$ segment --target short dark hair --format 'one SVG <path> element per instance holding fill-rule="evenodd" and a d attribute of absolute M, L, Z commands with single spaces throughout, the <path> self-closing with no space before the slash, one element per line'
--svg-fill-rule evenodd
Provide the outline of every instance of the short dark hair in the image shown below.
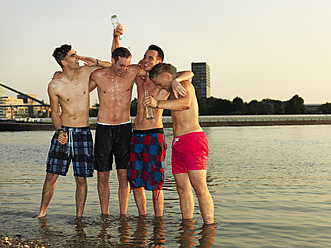
<path fill-rule="evenodd" d="M 153 50 L 157 51 L 158 55 L 158 56 L 161 60 L 162 63 L 164 59 L 164 54 L 162 49 L 156 45 L 150 45 L 148 48 L 148 50 Z"/>
<path fill-rule="evenodd" d="M 71 45 L 65 44 L 60 47 L 57 47 L 54 51 L 52 56 L 54 57 L 57 62 L 61 67 L 62 69 L 63 67 L 62 63 L 61 61 L 66 57 L 68 53 L 71 49 Z"/>
<path fill-rule="evenodd" d="M 115 63 L 118 61 L 119 57 L 126 58 L 128 58 L 132 56 L 129 50 L 123 47 L 119 47 L 115 49 L 112 53 L 112 57 L 115 61 Z"/>
<path fill-rule="evenodd" d="M 175 75 L 170 66 L 170 64 L 163 63 L 159 63 L 154 66 L 149 73 L 149 77 L 151 80 L 159 76 L 165 74 L 163 73 L 168 73 L 174 76 Z"/>

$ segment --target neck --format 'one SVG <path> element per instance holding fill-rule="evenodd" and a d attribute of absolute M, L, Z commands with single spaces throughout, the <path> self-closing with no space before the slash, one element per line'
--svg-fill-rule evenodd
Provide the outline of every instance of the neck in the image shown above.
<path fill-rule="evenodd" d="M 76 69 L 74 69 L 64 68 L 63 71 L 62 75 L 63 77 L 68 79 L 69 81 L 73 81 L 75 75 Z"/>

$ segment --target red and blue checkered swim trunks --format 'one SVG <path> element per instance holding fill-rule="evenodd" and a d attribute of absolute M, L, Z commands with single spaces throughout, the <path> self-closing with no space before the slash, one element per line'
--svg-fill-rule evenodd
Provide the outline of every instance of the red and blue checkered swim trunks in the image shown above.
<path fill-rule="evenodd" d="M 134 130 L 132 136 L 130 143 L 130 159 L 128 173 L 128 178 L 131 188 L 138 188 L 143 187 L 147 190 L 161 190 L 164 182 L 164 160 L 167 146 L 162 128 L 157 129 L 145 130 Z"/>
<path fill-rule="evenodd" d="M 46 171 L 53 174 L 57 174 L 65 176 L 67 174 L 70 163 L 72 159 L 73 166 L 74 176 L 85 177 L 92 177 L 94 172 L 93 153 L 93 141 L 91 133 L 89 127 L 76 128 L 70 127 L 62 127 L 65 132 L 66 130 L 68 137 L 68 141 L 65 145 L 61 145 L 57 140 L 59 134 L 55 133 L 52 139 L 50 148 L 46 164 L 48 165 Z"/>

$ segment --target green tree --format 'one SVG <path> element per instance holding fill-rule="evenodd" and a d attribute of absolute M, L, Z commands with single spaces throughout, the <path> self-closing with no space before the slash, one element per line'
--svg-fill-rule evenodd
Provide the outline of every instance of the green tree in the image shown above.
<path fill-rule="evenodd" d="M 247 114 L 256 115 L 258 114 L 258 109 L 259 111 L 258 107 L 259 103 L 257 100 L 253 100 L 249 102 L 246 106 L 246 112 Z"/>
<path fill-rule="evenodd" d="M 288 114 L 301 114 L 306 112 L 306 109 L 304 105 L 304 99 L 297 95 L 294 95 L 290 100 L 285 103 L 285 112 Z"/>
<path fill-rule="evenodd" d="M 239 97 L 237 97 L 233 99 L 232 104 L 232 110 L 233 114 L 244 114 L 245 112 L 245 104 L 243 100 Z"/>
<path fill-rule="evenodd" d="M 319 107 L 319 111 L 323 113 L 324 114 L 331 114 L 331 103 L 328 103 L 328 102 L 324 104 Z"/>

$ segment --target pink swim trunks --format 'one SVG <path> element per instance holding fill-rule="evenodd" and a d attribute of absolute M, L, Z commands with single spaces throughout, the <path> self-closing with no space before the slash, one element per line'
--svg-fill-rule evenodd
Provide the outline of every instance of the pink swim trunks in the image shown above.
<path fill-rule="evenodd" d="M 208 140 L 204 132 L 200 131 L 201 132 L 194 132 L 186 134 L 173 138 L 172 145 L 172 174 L 183 173 L 187 173 L 188 170 L 207 170 L 207 158 L 209 151 Z"/>

